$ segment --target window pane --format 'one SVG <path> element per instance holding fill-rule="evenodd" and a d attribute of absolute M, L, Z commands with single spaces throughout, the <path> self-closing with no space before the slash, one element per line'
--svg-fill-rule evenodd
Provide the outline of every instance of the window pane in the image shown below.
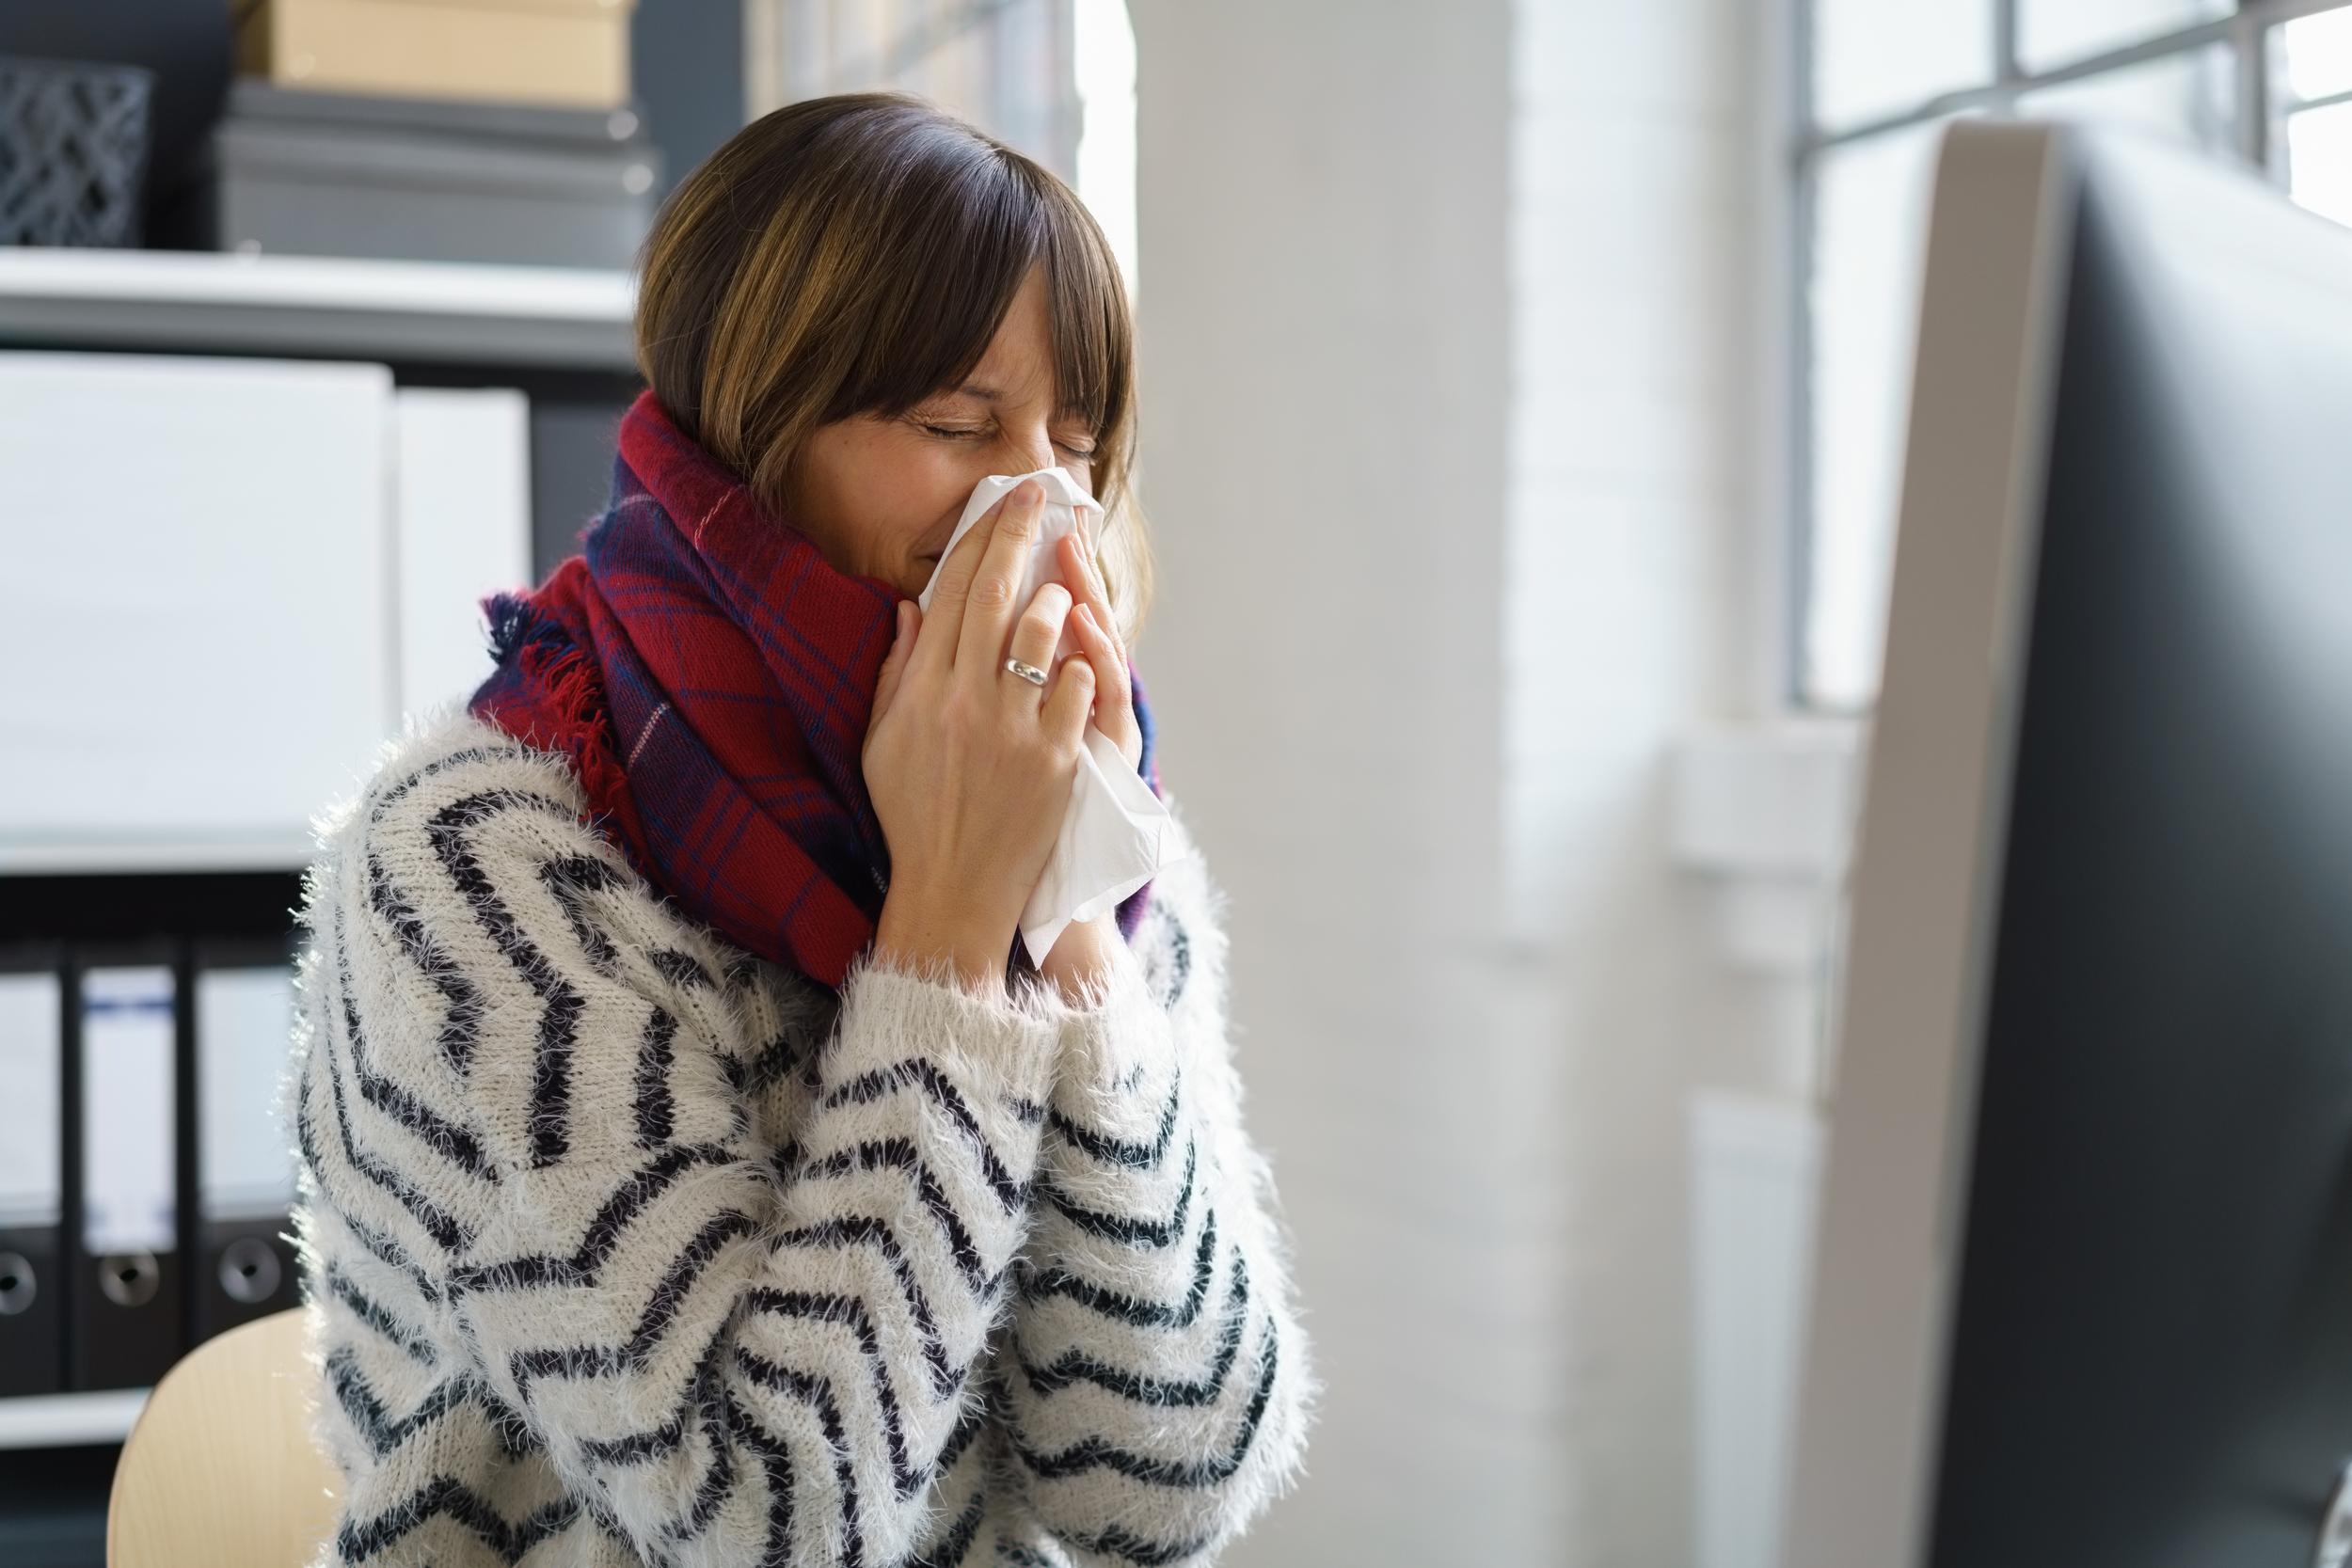
<path fill-rule="evenodd" d="M 841 85 L 826 90 L 860 90 L 889 82 L 885 62 L 895 51 L 907 24 L 897 13 L 904 8 L 886 0 L 816 0 L 816 9 L 828 20 L 833 81 Z"/>
<path fill-rule="evenodd" d="M 892 85 L 925 95 L 953 114 L 978 126 L 995 126 L 1002 106 L 997 97 L 992 33 L 978 28 L 946 30 L 938 42 L 920 31 L 910 35 L 898 45 L 899 71 Z"/>
<path fill-rule="evenodd" d="M 1943 92 L 1986 85 L 1994 77 L 1993 0 L 1813 0 L 1813 118 L 1823 126 L 1850 125 L 1910 108 Z"/>
<path fill-rule="evenodd" d="M 1081 105 L 1081 135 L 1076 153 L 1078 194 L 1101 225 L 1119 261 L 1131 296 L 1137 288 L 1136 103 L 1136 46 L 1126 0 L 1077 0 L 1073 21 L 1073 59 L 1076 87 Z"/>
<path fill-rule="evenodd" d="M 2131 45 L 2227 15 L 2233 9 L 2231 0 L 2020 0 L 2019 50 L 2022 63 L 2028 71 L 2037 71 Z"/>
<path fill-rule="evenodd" d="M 2233 150 L 2235 79 L 2231 47 L 2218 44 L 2098 74 L 2019 96 L 2018 112 L 2030 117 L 2073 118 L 2141 127 L 2217 152 Z"/>
<path fill-rule="evenodd" d="M 989 38 L 993 80 L 988 119 L 974 121 L 1044 164 L 1066 180 L 1073 180 L 1080 126 L 1077 95 L 1082 89 L 1071 46 L 1070 26 L 1073 8 L 1070 0 L 990 0 L 977 8 L 980 21 L 974 34 Z M 1121 111 L 1132 129 L 1132 103 Z"/>
<path fill-rule="evenodd" d="M 2335 10 L 2292 21 L 2280 29 L 2287 69 L 2287 95 L 2306 102 L 2352 89 L 2352 10 Z"/>
<path fill-rule="evenodd" d="M 2296 201 L 2340 222 L 2352 225 L 2352 102 L 2297 113 L 2288 122 L 2288 165 L 2291 194 Z"/>
<path fill-rule="evenodd" d="M 1875 695 L 1883 648 L 1883 624 L 1915 334 L 1921 261 L 1933 156 L 1949 119 L 1826 150 L 1816 165 L 1812 269 L 1808 292 L 1811 508 L 1804 655 L 1804 697 L 1834 708 L 1859 706 Z"/>
<path fill-rule="evenodd" d="M 921 94 L 1041 162 L 1066 180 L 1074 175 L 1079 109 L 1071 56 L 1072 0 L 746 0 L 767 23 L 760 30 L 776 53 L 767 79 L 783 92 L 779 102 L 876 87 L 898 87 Z"/>

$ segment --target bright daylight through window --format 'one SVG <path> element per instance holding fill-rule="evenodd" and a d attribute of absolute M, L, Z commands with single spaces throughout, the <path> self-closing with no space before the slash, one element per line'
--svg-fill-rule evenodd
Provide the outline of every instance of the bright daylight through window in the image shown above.
<path fill-rule="evenodd" d="M 1041 163 L 1072 184 L 1106 233 L 1132 295 L 1138 283 L 1136 261 L 1135 40 L 1125 0 L 756 0 L 750 13 L 756 112 L 827 93 L 892 87 L 921 93 Z"/>
<path fill-rule="evenodd" d="M 1866 711 L 1877 691 L 1905 426 L 1927 190 L 1937 129 L 1957 115 L 2072 117 L 2135 127 L 2256 167 L 2312 211 L 2352 224 L 2352 5 L 2335 0 L 1801 0 L 1800 132 L 1792 154 L 1799 316 L 1794 430 L 1798 560 L 1794 699 L 1828 711 Z"/>

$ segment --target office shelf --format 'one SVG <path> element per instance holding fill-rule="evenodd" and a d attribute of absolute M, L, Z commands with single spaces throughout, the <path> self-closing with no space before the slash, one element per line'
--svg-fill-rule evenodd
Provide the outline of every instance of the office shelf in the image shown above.
<path fill-rule="evenodd" d="M 88 247 L 0 246 L 0 347 L 41 347 L 313 356 L 632 373 L 633 279 L 626 272 L 578 268 Z"/>
<path fill-rule="evenodd" d="M 147 1387 L 0 1399 L 0 1450 L 121 1443 L 126 1438 L 152 1389 Z"/>
<path fill-rule="evenodd" d="M 138 840 L 30 842 L 0 837 L 0 877 L 111 875 L 208 872 L 248 873 L 300 871 L 318 853 L 310 840 L 290 836 L 246 840 Z"/>

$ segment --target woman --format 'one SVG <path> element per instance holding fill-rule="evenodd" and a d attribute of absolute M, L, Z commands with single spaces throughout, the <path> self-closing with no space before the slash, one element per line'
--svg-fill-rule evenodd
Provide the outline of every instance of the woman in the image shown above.
<path fill-rule="evenodd" d="M 1128 308 L 1099 230 L 1050 173 L 914 97 L 861 93 L 792 104 L 747 127 L 673 193 L 642 253 L 636 341 L 647 388 L 620 422 L 612 502 L 536 591 L 489 600 L 497 672 L 463 708 L 411 719 L 355 800 L 326 818 L 305 892 L 301 1022 L 285 1099 L 303 1163 L 297 1224 L 323 1392 L 314 1429 L 347 1481 L 326 1563 L 820 1565 L 1204 1563 L 1299 1477 L 1315 1394 L 1268 1165 L 1245 1133 L 1225 1022 L 1221 895 L 1195 855 L 1028 963 L 1015 924 L 1048 859 L 1090 722 L 1157 786 L 1149 708 L 1124 657 L 1149 582 L 1138 515 L 1125 491 L 1133 427 Z M 1060 581 L 1011 602 L 1040 526 L 1035 498 L 1016 490 L 941 559 L 977 482 L 1058 466 L 1105 504 L 1097 549 L 1059 545 Z"/>

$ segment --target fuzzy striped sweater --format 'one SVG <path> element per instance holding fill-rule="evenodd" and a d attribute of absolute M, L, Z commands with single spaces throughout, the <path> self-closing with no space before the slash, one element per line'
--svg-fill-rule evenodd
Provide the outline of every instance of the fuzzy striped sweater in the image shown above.
<path fill-rule="evenodd" d="M 859 960 L 838 996 L 691 923 L 590 826 L 570 765 L 447 706 L 410 720 L 354 798 L 323 816 L 303 896 L 298 1022 L 278 1105 L 300 1157 L 296 1234 L 317 1391 L 311 1431 L 342 1477 L 338 1530 L 311 1565 L 751 1568 L 1204 1563 L 1298 1480 L 1317 1394 L 1268 1164 L 1247 1137 L 1225 1017 L 1222 896 L 1197 855 L 1163 874 L 1134 947 L 1120 947 L 1107 983 L 1070 1006 L 1041 983 L 984 1001 L 945 977 Z"/>

